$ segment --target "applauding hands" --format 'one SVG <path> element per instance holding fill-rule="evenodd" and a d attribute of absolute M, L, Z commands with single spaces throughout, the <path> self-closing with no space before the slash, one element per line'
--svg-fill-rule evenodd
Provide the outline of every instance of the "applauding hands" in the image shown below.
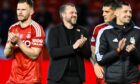
<path fill-rule="evenodd" d="M 117 52 L 120 52 L 125 48 L 126 51 L 129 53 L 135 49 L 135 45 L 134 44 L 130 44 L 126 46 L 126 49 L 125 47 L 126 43 L 126 38 L 124 38 L 120 40 L 118 45 Z"/>
<path fill-rule="evenodd" d="M 79 48 L 83 46 L 87 40 L 87 38 L 82 35 L 81 34 L 81 38 L 78 39 L 73 45 L 73 49 L 75 49 Z"/>

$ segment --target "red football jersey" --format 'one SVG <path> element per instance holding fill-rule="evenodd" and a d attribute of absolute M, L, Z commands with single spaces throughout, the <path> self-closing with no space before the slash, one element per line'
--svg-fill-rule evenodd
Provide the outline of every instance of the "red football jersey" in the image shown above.
<path fill-rule="evenodd" d="M 41 66 L 42 54 L 43 52 L 41 51 L 37 59 L 35 60 L 30 59 L 30 58 L 23 53 L 18 46 L 17 44 L 14 48 L 14 50 L 13 54 L 14 58 L 12 62 L 12 67 L 10 77 L 8 81 L 6 82 L 9 84 L 26 84 L 41 83 Z M 19 38 L 29 47 L 31 47 L 42 48 L 44 44 L 45 38 L 45 33 L 43 29 L 39 24 L 34 21 L 32 21 L 31 24 L 24 28 L 21 28 L 20 24 L 19 23 L 19 22 L 16 23 L 10 27 L 9 32 L 19 32 Z"/>
<path fill-rule="evenodd" d="M 102 23 L 104 24 L 97 25 L 94 30 L 93 33 L 91 40 L 91 46 L 95 46 L 96 42 L 96 40 L 98 33 L 100 30 L 101 29 L 106 27 L 107 26 L 109 25 L 106 23 Z"/>

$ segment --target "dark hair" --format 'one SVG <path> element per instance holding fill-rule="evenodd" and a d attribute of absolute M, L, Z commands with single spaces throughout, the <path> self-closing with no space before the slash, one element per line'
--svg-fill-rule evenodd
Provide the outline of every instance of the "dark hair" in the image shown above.
<path fill-rule="evenodd" d="M 119 1 L 117 6 L 116 9 L 119 8 L 120 8 L 124 5 L 128 6 L 131 5 L 127 2 L 123 1 Z"/>
<path fill-rule="evenodd" d="M 67 6 L 75 7 L 76 6 L 72 3 L 65 3 L 67 4 L 63 4 L 59 9 L 60 18 L 61 17 L 63 17 L 61 15 L 65 10 Z"/>
<path fill-rule="evenodd" d="M 121 0 L 106 0 L 103 5 L 103 6 L 107 6 L 111 7 L 112 10 L 115 10 L 122 7 L 122 5 L 130 5 L 130 4 Z"/>
<path fill-rule="evenodd" d="M 33 8 L 34 7 L 33 2 L 33 0 L 19 0 L 18 3 L 22 3 L 26 2 L 29 6 Z"/>

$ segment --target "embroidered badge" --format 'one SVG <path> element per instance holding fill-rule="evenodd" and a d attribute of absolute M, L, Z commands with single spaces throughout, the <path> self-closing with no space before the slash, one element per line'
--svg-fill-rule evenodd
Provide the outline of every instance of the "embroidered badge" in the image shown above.
<path fill-rule="evenodd" d="M 133 37 L 130 38 L 130 43 L 135 44 L 135 38 Z"/>
<path fill-rule="evenodd" d="M 113 42 L 118 42 L 118 39 L 116 37 L 114 40 L 113 38 Z"/>

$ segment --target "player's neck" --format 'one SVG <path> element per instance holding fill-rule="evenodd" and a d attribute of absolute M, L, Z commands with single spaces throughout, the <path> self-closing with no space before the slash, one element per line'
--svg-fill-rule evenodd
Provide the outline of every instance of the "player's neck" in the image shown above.
<path fill-rule="evenodd" d="M 116 24 L 119 25 L 123 26 L 124 24 L 124 23 L 118 20 L 117 19 Z"/>
<path fill-rule="evenodd" d="M 23 29 L 24 28 L 31 24 L 32 20 L 33 19 L 29 19 L 25 21 L 24 22 L 20 21 L 20 25 Z"/>

